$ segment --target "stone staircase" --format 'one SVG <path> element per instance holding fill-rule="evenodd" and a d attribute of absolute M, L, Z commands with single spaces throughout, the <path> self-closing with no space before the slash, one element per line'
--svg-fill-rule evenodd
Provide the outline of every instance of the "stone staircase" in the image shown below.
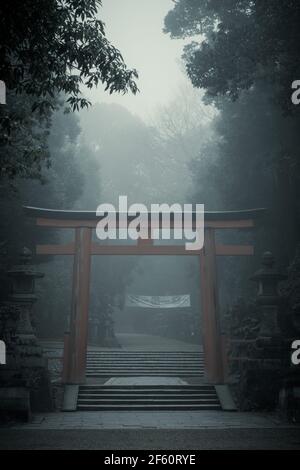
<path fill-rule="evenodd" d="M 202 351 L 129 351 L 112 350 L 108 351 L 89 351 L 87 355 L 87 368 L 86 373 L 87 377 L 126 377 L 149 376 L 176 377 L 203 377 L 204 371 L 204 357 Z"/>
<path fill-rule="evenodd" d="M 140 411 L 154 410 L 158 411 L 179 410 L 220 410 L 221 406 L 214 387 L 209 385 L 81 385 L 79 389 L 77 405 L 77 410 L 85 411 L 114 410 Z"/>
<path fill-rule="evenodd" d="M 125 410 L 140 411 L 155 410 L 159 411 L 178 410 L 221 410 L 220 402 L 214 386 L 203 383 L 204 365 L 204 359 L 202 351 L 149 351 L 125 350 L 95 351 L 89 350 L 87 357 L 87 384 L 79 386 L 77 398 L 77 410 L 85 411 L 110 410 Z M 194 378 L 198 384 L 188 384 L 184 377 Z M 105 383 L 99 383 L 106 379 Z"/>

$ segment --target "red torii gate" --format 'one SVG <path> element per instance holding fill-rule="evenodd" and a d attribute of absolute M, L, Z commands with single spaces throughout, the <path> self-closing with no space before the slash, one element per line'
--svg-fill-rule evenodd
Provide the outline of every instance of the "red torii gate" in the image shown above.
<path fill-rule="evenodd" d="M 206 378 L 208 382 L 216 384 L 224 383 L 224 378 L 222 346 L 218 317 L 219 306 L 218 301 L 217 274 L 216 256 L 233 256 L 254 255 L 254 249 L 253 245 L 231 245 L 217 244 L 215 238 L 215 230 L 224 229 L 246 229 L 253 228 L 258 217 L 264 213 L 266 209 L 254 209 L 241 211 L 219 212 L 204 212 L 204 246 L 202 250 L 189 251 L 182 245 L 154 245 L 154 241 L 151 237 L 151 219 L 149 213 L 148 224 L 149 235 L 147 239 L 139 239 L 135 245 L 122 245 L 98 243 L 92 242 L 92 232 L 101 218 L 91 211 L 66 211 L 46 209 L 31 207 L 24 207 L 26 215 L 35 219 L 38 226 L 57 228 L 71 228 L 75 230 L 75 238 L 71 243 L 60 245 L 36 245 L 36 255 L 74 255 L 73 274 L 72 301 L 69 337 L 65 338 L 63 376 L 65 383 L 74 384 L 80 384 L 85 383 L 86 358 L 88 331 L 89 294 L 91 255 L 198 255 L 200 259 L 201 275 L 201 292 L 203 323 L 203 340 Z M 117 212 L 117 228 L 121 228 L 119 224 L 119 215 Z M 128 223 L 136 217 L 127 216 Z"/>

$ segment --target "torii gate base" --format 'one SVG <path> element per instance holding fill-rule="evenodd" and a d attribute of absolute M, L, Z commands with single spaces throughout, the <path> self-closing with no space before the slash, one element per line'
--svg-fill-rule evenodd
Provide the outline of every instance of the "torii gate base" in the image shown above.
<path fill-rule="evenodd" d="M 42 255 L 74 255 L 73 276 L 72 301 L 70 328 L 70 333 L 65 339 L 63 374 L 63 382 L 69 384 L 85 384 L 86 358 L 88 331 L 89 294 L 91 255 L 199 255 L 201 270 L 201 292 L 203 319 L 203 338 L 206 380 L 213 384 L 224 384 L 224 357 L 219 325 L 219 315 L 216 256 L 231 256 L 254 255 L 254 248 L 250 245 L 226 245 L 216 244 L 215 237 L 215 229 L 246 229 L 253 228 L 256 220 L 265 210 L 261 209 L 227 212 L 205 212 L 204 221 L 204 248 L 199 251 L 187 251 L 184 245 L 164 246 L 154 245 L 154 241 L 151 237 L 151 220 L 148 221 L 149 239 L 139 239 L 136 245 L 110 245 L 106 243 L 92 243 L 92 232 L 100 219 L 95 212 L 85 211 L 62 211 L 25 207 L 24 209 L 27 215 L 34 218 L 39 226 L 58 228 L 71 228 L 75 230 L 75 238 L 73 242 L 65 245 L 37 245 L 35 254 Z M 117 221 L 121 220 L 117 213 Z M 130 217 L 126 216 L 129 223 Z"/>

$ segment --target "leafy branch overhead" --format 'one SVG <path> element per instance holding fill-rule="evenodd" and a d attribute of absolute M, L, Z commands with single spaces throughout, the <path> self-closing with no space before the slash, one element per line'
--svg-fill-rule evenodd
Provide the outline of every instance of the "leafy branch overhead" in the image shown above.
<path fill-rule="evenodd" d="M 53 109 L 53 97 L 60 93 L 68 95 L 67 101 L 73 110 L 88 106 L 89 102 L 81 96 L 82 86 L 93 87 L 101 83 L 109 93 L 130 91 L 135 94 L 138 90 L 136 83 L 138 75 L 136 70 L 127 68 L 120 51 L 113 46 L 106 37 L 104 23 L 97 16 L 98 9 L 101 5 L 101 0 L 26 0 L 20 1 L 2 0 L 0 8 L 0 76 L 6 83 L 8 89 L 21 93 L 32 95 L 38 98 L 34 106 L 42 110 L 46 107 Z"/>
<path fill-rule="evenodd" d="M 206 97 L 218 104 L 219 96 L 225 96 L 234 101 L 240 96 L 243 90 L 248 90 L 262 81 L 267 82 L 274 88 L 273 96 L 285 112 L 295 113 L 296 109 L 292 106 L 290 97 L 292 82 L 300 77 L 298 46 L 300 38 L 299 22 L 300 18 L 300 0 L 291 0 L 287 1 L 277 0 L 268 1 L 254 0 L 174 0 L 174 8 L 166 15 L 164 32 L 169 33 L 172 38 L 197 38 L 185 47 L 183 58 L 185 62 L 188 75 L 195 87 L 206 89 Z"/>

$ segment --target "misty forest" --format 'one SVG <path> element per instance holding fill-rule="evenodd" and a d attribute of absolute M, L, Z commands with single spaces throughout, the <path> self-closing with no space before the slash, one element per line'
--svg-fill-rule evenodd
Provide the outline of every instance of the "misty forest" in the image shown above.
<path fill-rule="evenodd" d="M 72 242 L 73 230 L 39 226 L 24 212 L 24 206 L 65 211 L 95 211 L 100 203 L 118 204 L 119 195 L 127 195 L 129 204 L 204 204 L 206 213 L 265 209 L 255 222 L 254 229 L 216 230 L 216 243 L 255 246 L 252 256 L 217 256 L 218 338 L 226 338 L 227 349 L 225 382 L 230 384 L 237 408 L 246 410 L 276 408 L 282 385 L 300 380 L 290 364 L 290 343 L 300 335 L 300 164 L 298 143 L 300 120 L 300 108 L 292 100 L 294 81 L 300 80 L 299 45 L 300 5 L 298 1 L 222 0 L 127 1 L 113 0 L 25 0 L 0 3 L 0 78 L 5 85 L 5 104 L 0 105 L 1 210 L 0 231 L 1 322 L 0 337 L 9 338 L 8 353 L 17 347 L 18 325 L 17 285 L 16 271 L 29 268 L 45 276 L 36 279 L 34 294 L 37 298 L 30 315 L 34 335 L 49 356 L 50 380 L 58 390 L 62 364 L 56 357 L 62 351 L 65 334 L 69 331 L 72 314 L 73 256 L 37 255 L 36 245 L 63 245 Z M 191 252 L 191 256 L 112 255 L 92 256 L 89 299 L 88 351 L 153 351 L 198 351 L 209 338 L 204 319 L 201 283 L 201 258 Z M 133 306 L 127 299 L 173 299 L 188 296 L 189 307 L 145 308 L 140 304 Z M 38 392 L 34 389 L 31 406 L 38 408 Z M 197 383 L 198 374 L 192 370 L 189 383 Z M 204 363 L 209 363 L 208 352 L 204 345 Z M 3 380 L 14 381 L 13 374 L 7 373 Z M 29 375 L 20 376 L 31 388 Z M 293 420 L 300 414 L 294 407 L 291 412 Z M 272 311 L 267 320 L 266 304 Z M 257 336 L 267 341 L 258 344 Z"/>

